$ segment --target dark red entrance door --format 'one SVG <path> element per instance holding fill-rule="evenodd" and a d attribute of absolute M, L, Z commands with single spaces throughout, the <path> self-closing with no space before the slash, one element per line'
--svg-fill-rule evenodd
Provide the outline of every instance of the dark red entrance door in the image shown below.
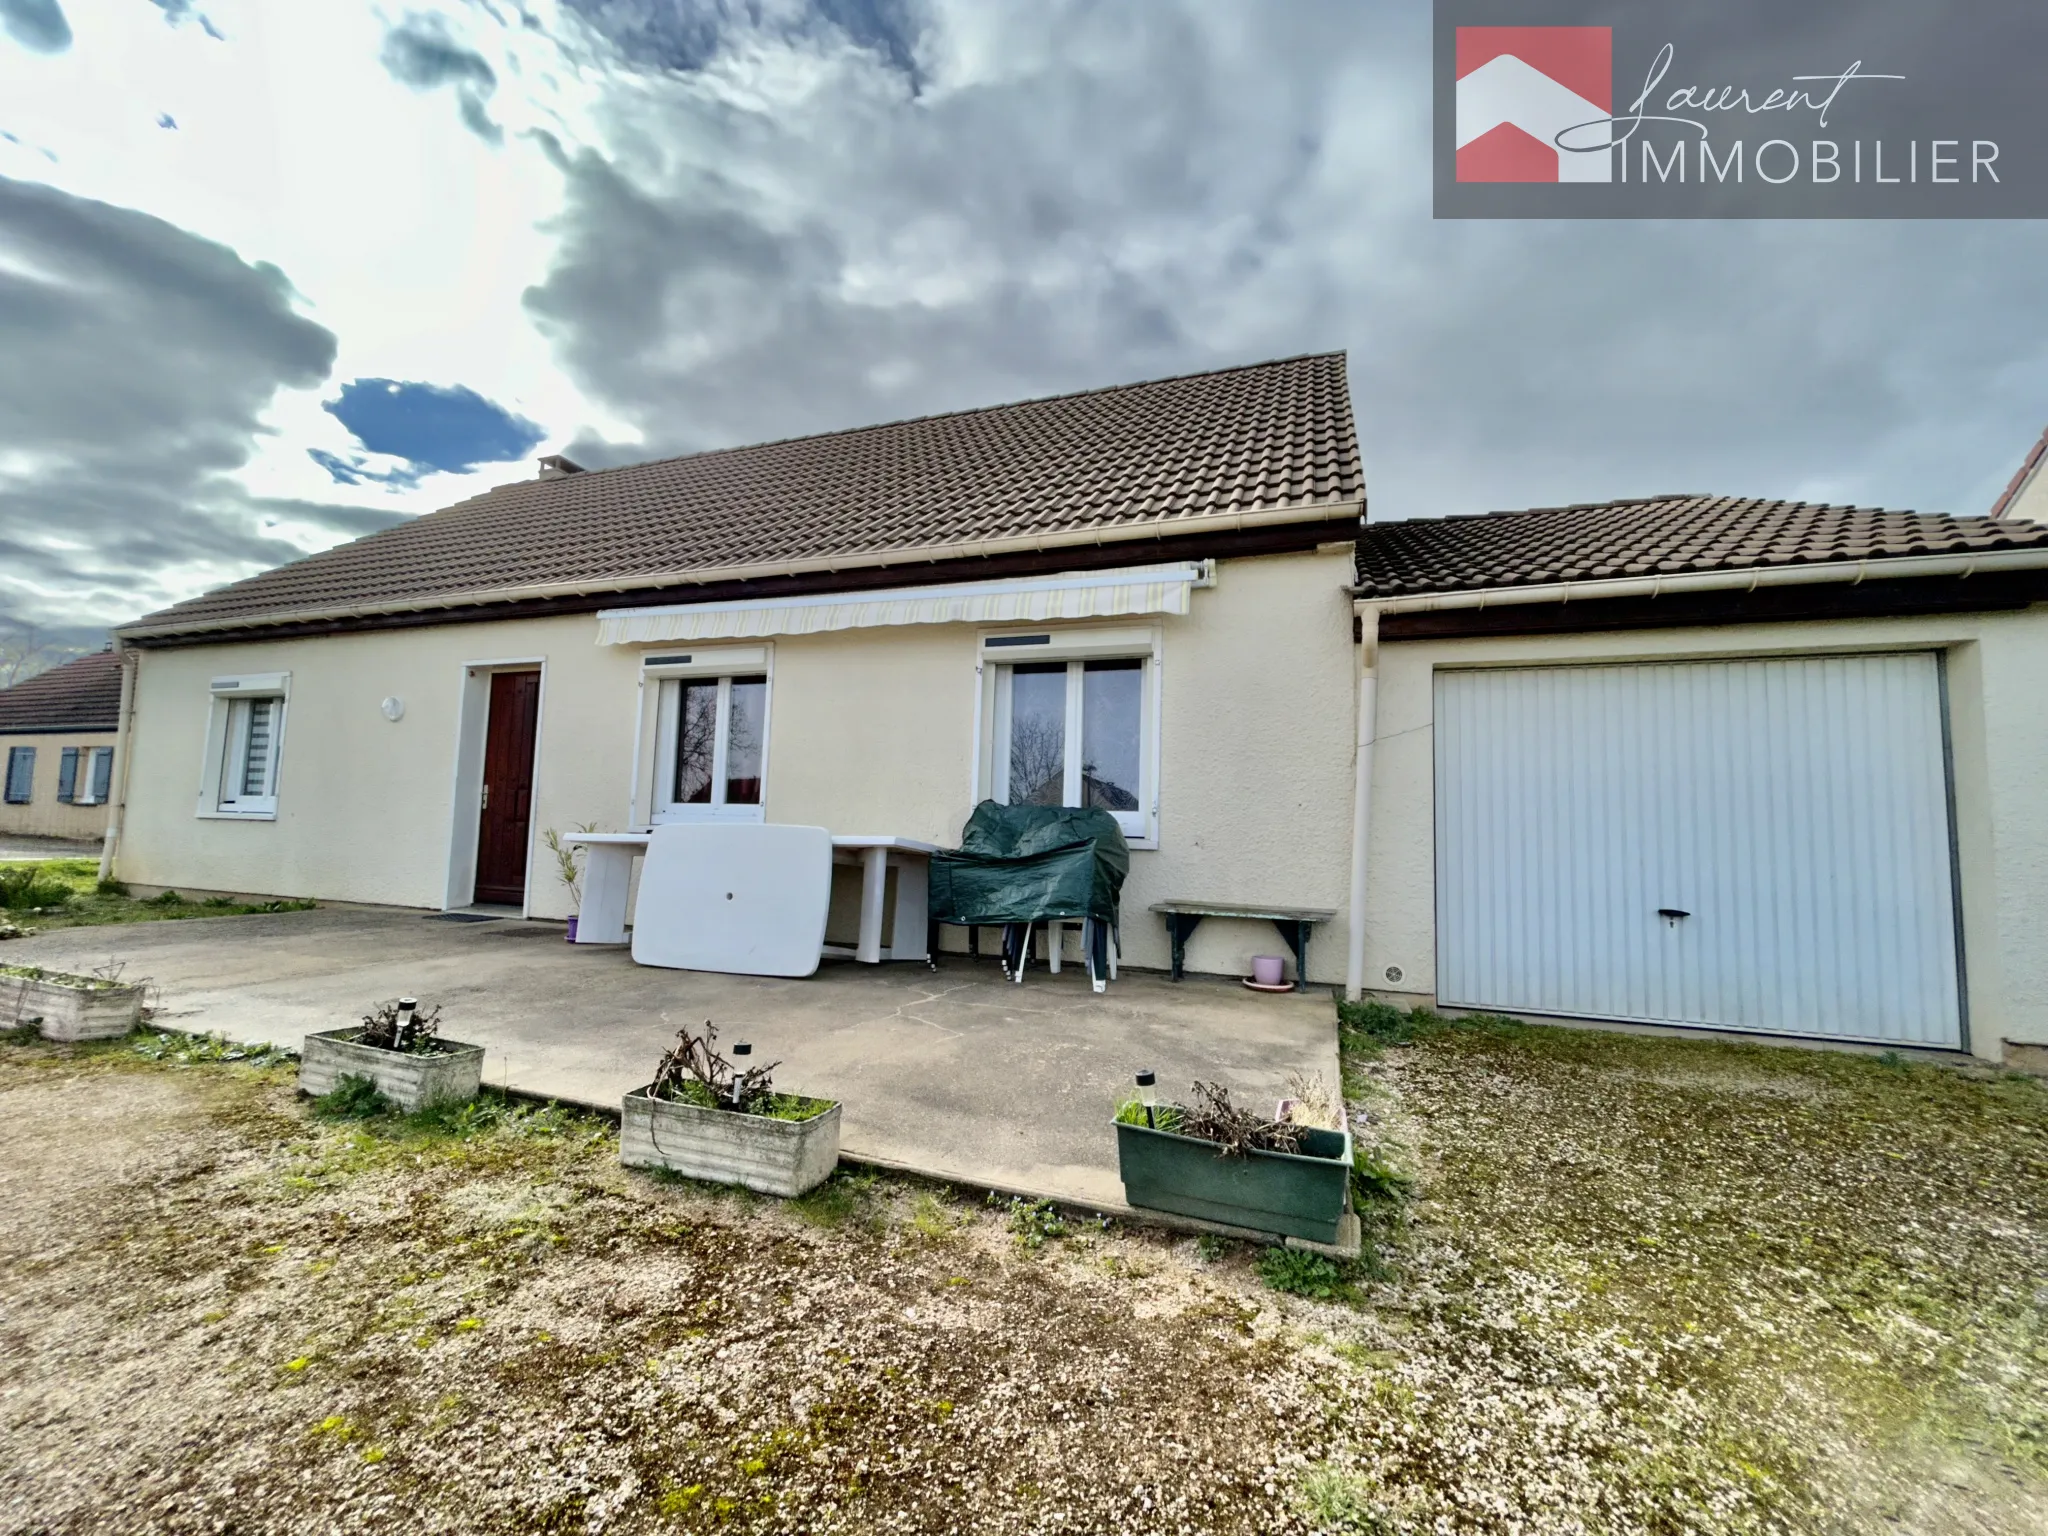
<path fill-rule="evenodd" d="M 539 671 L 499 672 L 492 674 L 480 815 L 474 900 L 479 903 L 520 905 L 524 902 L 531 812 L 534 754 L 540 686 Z"/>

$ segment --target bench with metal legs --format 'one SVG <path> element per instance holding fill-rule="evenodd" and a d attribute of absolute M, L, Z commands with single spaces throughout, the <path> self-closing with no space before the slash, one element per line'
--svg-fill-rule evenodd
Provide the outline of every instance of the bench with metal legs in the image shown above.
<path fill-rule="evenodd" d="M 1293 954 L 1296 974 L 1295 991 L 1306 991 L 1307 955 L 1311 930 L 1315 924 L 1332 920 L 1336 914 L 1333 909 L 1266 907 L 1243 904 L 1171 901 L 1152 904 L 1151 910 L 1164 916 L 1167 924 L 1171 955 L 1171 980 L 1183 980 L 1186 942 L 1205 917 L 1223 917 L 1271 921 Z"/>

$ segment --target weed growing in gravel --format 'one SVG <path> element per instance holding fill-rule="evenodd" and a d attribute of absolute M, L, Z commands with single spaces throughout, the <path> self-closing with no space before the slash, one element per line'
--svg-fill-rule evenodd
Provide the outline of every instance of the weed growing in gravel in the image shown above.
<path fill-rule="evenodd" d="M 264 1042 L 243 1045 L 212 1034 L 194 1036 L 165 1031 L 143 1030 L 134 1037 L 131 1049 L 135 1055 L 149 1061 L 182 1065 L 210 1063 L 243 1063 L 259 1067 L 269 1067 L 296 1061 L 296 1052 Z"/>
<path fill-rule="evenodd" d="M 1281 1247 L 1269 1247 L 1261 1253 L 1255 1266 L 1265 1285 L 1274 1290 L 1321 1300 L 1356 1300 L 1357 1292 L 1353 1282 L 1359 1272 L 1358 1266 L 1321 1254 Z"/>
<path fill-rule="evenodd" d="M 925 1190 L 918 1195 L 912 1205 L 910 1223 L 919 1235 L 928 1239 L 942 1239 L 952 1237 L 964 1222 L 965 1217 L 933 1191 Z"/>
<path fill-rule="evenodd" d="M 372 1078 L 350 1074 L 342 1076 L 328 1093 L 314 1097 L 310 1107 L 315 1118 L 328 1121 L 365 1120 L 393 1113 L 396 1107 L 377 1087 Z"/>
<path fill-rule="evenodd" d="M 1301 1507 L 1319 1533 L 1328 1533 L 1332 1536 L 1375 1536 L 1394 1530 L 1374 1496 L 1377 1488 L 1371 1481 L 1324 1463 L 1308 1469 L 1299 1485 Z"/>
<path fill-rule="evenodd" d="M 1066 1236 L 1069 1230 L 1068 1224 L 1058 1213 L 1050 1201 L 1027 1201 L 1020 1197 L 1012 1197 L 1008 1206 L 1008 1226 L 1020 1247 L 1032 1252 L 1042 1248 L 1048 1241 Z"/>
<path fill-rule="evenodd" d="M 879 1217 L 874 1209 L 874 1193 L 880 1177 L 872 1172 L 859 1173 L 841 1170 L 805 1194 L 790 1201 L 790 1209 L 808 1224 L 829 1229 L 850 1224 L 872 1228 Z"/>

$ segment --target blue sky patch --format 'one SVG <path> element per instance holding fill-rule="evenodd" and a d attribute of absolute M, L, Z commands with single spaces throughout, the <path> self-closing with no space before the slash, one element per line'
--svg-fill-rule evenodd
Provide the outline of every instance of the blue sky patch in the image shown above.
<path fill-rule="evenodd" d="M 407 461 L 408 469 L 381 473 L 316 450 L 311 455 L 340 484 L 355 484 L 359 479 L 391 484 L 410 484 L 431 471 L 463 473 L 485 464 L 521 459 L 545 436 L 542 427 L 501 407 L 468 388 L 367 377 L 344 384 L 338 398 L 324 403 L 324 408 L 343 423 L 367 451 Z"/>

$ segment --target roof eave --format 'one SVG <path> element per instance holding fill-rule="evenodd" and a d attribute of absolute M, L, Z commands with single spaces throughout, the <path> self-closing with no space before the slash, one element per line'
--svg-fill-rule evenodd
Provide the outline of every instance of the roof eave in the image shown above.
<path fill-rule="evenodd" d="M 1969 551 L 1921 556 L 1878 556 L 1854 561 L 1746 566 L 1496 587 L 1461 587 L 1409 593 L 1382 593 L 1362 583 L 1351 588 L 1355 606 L 1384 613 L 1502 605 L 1583 601 L 1620 596 L 1653 596 L 1693 591 L 1729 590 L 1932 577 L 1967 577 L 1975 573 L 2048 568 L 2048 546 L 2001 550 Z"/>
<path fill-rule="evenodd" d="M 651 573 L 627 577 L 545 583 L 408 597 L 384 602 L 269 611 L 240 617 L 169 624 L 138 623 L 113 629 L 113 636 L 124 642 L 217 633 L 224 635 L 282 625 L 501 604 L 600 593 L 625 592 L 929 563 L 1196 536 L 1363 517 L 1364 498 L 1351 497 L 1287 507 L 1263 508 L 1127 525 L 744 565 Z"/>

